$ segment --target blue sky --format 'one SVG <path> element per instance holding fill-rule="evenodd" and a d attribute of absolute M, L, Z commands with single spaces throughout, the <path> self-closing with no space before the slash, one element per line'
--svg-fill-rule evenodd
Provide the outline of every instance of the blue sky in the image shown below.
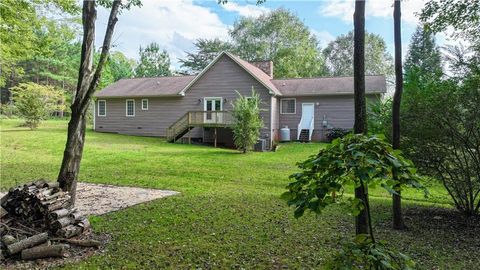
<path fill-rule="evenodd" d="M 138 58 L 138 47 L 155 41 L 169 52 L 174 66 L 178 66 L 178 58 L 184 57 L 186 51 L 194 51 L 193 42 L 198 38 L 215 38 L 228 39 L 228 30 L 232 28 L 234 22 L 241 16 L 251 16 L 255 17 L 280 7 L 286 8 L 296 13 L 318 38 L 322 47 L 338 36 L 346 33 L 353 29 L 352 21 L 354 4 L 354 0 L 296 1 L 282 1 L 268 0 L 260 6 L 255 5 L 255 0 L 243 0 L 231 1 L 226 5 L 219 5 L 216 0 L 144 0 L 141 8 L 136 7 L 123 13 L 119 18 L 114 38 L 114 49 L 124 52 L 130 58 Z M 381 35 L 386 42 L 389 52 L 393 55 L 393 29 L 392 8 L 393 1 L 377 0 L 368 0 L 366 10 L 366 31 Z M 412 34 L 418 22 L 414 12 L 420 12 L 425 0 L 404 0 L 402 4 L 402 45 L 405 54 Z M 98 15 L 97 28 L 97 44 L 101 43 L 108 15 L 107 10 L 100 10 Z"/>

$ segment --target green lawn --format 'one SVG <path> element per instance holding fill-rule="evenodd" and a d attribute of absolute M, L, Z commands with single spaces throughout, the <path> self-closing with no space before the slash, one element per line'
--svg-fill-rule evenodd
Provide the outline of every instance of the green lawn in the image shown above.
<path fill-rule="evenodd" d="M 289 181 L 287 176 L 296 170 L 295 163 L 317 152 L 323 144 L 282 144 L 277 152 L 240 154 L 235 151 L 201 146 L 169 144 L 160 139 L 97 133 L 88 131 L 80 176 L 81 181 L 99 183 L 167 189 L 180 191 L 181 195 L 162 199 L 103 216 L 90 218 L 95 231 L 111 233 L 113 238 L 104 254 L 91 257 L 84 262 L 66 267 L 95 269 L 100 268 L 247 268 L 321 268 L 324 262 L 338 247 L 339 239 L 353 235 L 352 218 L 345 215 L 340 207 L 332 207 L 321 216 L 309 214 L 295 221 L 292 210 L 279 197 Z M 480 259 L 474 255 L 479 248 L 467 241 L 479 241 L 476 237 L 467 238 L 459 244 L 451 228 L 433 228 L 426 230 L 417 221 L 424 215 L 417 214 L 427 207 L 449 207 L 450 200 L 441 186 L 435 183 L 428 183 L 432 197 L 426 199 L 420 191 L 404 191 L 407 223 L 411 223 L 410 230 L 403 232 L 390 231 L 390 201 L 387 193 L 379 189 L 371 190 L 375 223 L 379 236 L 414 258 L 422 269 L 471 269 L 480 264 Z M 48 121 L 35 131 L 19 127 L 19 120 L 1 120 L 1 167 L 0 189 L 5 190 L 12 186 L 37 178 L 55 178 L 60 165 L 66 134 L 66 121 Z"/>

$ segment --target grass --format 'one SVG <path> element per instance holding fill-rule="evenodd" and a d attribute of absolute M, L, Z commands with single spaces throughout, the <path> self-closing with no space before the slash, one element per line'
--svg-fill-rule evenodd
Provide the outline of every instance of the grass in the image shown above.
<path fill-rule="evenodd" d="M 296 171 L 295 163 L 317 152 L 324 144 L 282 144 L 278 152 L 240 154 L 235 151 L 201 146 L 169 144 L 160 139 L 89 132 L 87 136 L 80 176 L 81 181 L 98 183 L 166 189 L 180 191 L 181 195 L 158 200 L 106 215 L 90 218 L 95 230 L 112 234 L 113 239 L 104 254 L 91 257 L 81 263 L 64 266 L 71 269 L 126 268 L 225 268 L 266 269 L 287 267 L 292 268 L 320 268 L 339 246 L 339 238 L 349 238 L 353 233 L 352 217 L 345 215 L 340 207 L 332 207 L 321 216 L 309 214 L 297 220 L 293 218 L 293 209 L 287 207 L 279 197 L 289 181 L 287 176 Z M 66 121 L 48 121 L 35 131 L 18 127 L 19 120 L 2 120 L 0 133 L 1 143 L 1 156 L 0 189 L 5 190 L 12 186 L 40 177 L 55 179 L 60 165 L 66 134 Z M 435 228 L 425 231 L 412 220 L 410 230 L 403 232 L 390 231 L 390 200 L 388 194 L 379 188 L 371 191 L 375 223 L 379 236 L 414 258 L 422 269 L 471 269 L 480 264 L 480 259 L 473 255 L 479 250 L 467 240 L 479 240 L 473 236 L 460 244 L 457 239 L 450 237 L 456 230 Z M 428 184 L 432 196 L 427 199 L 419 192 L 409 190 L 403 193 L 407 217 L 418 217 L 417 212 L 433 205 L 449 208 L 450 200 L 441 186 L 433 182 Z"/>

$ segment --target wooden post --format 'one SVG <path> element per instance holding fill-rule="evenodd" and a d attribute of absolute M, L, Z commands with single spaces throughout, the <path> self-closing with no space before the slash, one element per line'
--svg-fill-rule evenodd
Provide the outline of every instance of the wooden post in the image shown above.
<path fill-rule="evenodd" d="M 214 131 L 214 146 L 216 149 L 217 145 L 217 129 L 215 126 Z"/>
<path fill-rule="evenodd" d="M 191 144 L 191 129 L 189 126 L 188 135 L 188 143 Z"/>

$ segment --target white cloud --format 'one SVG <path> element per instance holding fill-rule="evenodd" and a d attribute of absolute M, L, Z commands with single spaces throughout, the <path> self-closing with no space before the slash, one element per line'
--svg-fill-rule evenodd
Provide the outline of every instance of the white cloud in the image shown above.
<path fill-rule="evenodd" d="M 331 17 L 337 17 L 346 22 L 353 23 L 354 3 L 356 1 L 348 0 L 332 0 L 320 6 L 319 13 L 324 16 Z M 393 0 L 388 1 L 384 0 L 371 0 L 366 2 L 366 6 L 365 11 L 367 20 L 370 17 L 389 18 L 393 18 Z M 421 11 L 426 1 L 427 0 L 408 0 L 402 1 L 401 5 L 402 21 L 414 25 L 418 24 L 418 19 L 415 14 Z"/>
<path fill-rule="evenodd" d="M 249 4 L 243 6 L 233 2 L 229 2 L 227 3 L 222 5 L 223 8 L 228 11 L 237 13 L 241 16 L 248 17 L 258 17 L 263 14 L 269 11 L 269 9 L 262 6 L 253 5 Z"/>
<path fill-rule="evenodd" d="M 329 42 L 333 41 L 336 37 L 329 32 L 324 30 L 320 31 L 319 31 L 312 29 L 311 30 L 312 34 L 316 36 L 317 40 L 319 41 L 319 45 L 321 48 L 325 48 L 328 44 Z"/>
<path fill-rule="evenodd" d="M 124 11 L 119 17 L 116 27 L 113 43 L 117 48 L 114 48 L 121 51 L 131 58 L 138 58 L 138 49 L 140 45 L 144 46 L 152 42 L 157 42 L 161 48 L 166 49 L 170 54 L 171 59 L 174 65 L 178 64 L 177 59 L 185 56 L 184 51 L 191 51 L 193 48 L 193 42 L 199 38 L 216 38 L 227 39 L 228 35 L 228 25 L 226 25 L 220 20 L 219 16 L 207 8 L 195 5 L 191 0 L 169 0 L 165 1 L 143 0 L 143 5 L 141 8 L 137 7 Z M 106 25 L 108 18 L 108 11 L 104 9 L 100 9 L 98 13 L 96 46 L 100 46 L 105 30 Z"/>

